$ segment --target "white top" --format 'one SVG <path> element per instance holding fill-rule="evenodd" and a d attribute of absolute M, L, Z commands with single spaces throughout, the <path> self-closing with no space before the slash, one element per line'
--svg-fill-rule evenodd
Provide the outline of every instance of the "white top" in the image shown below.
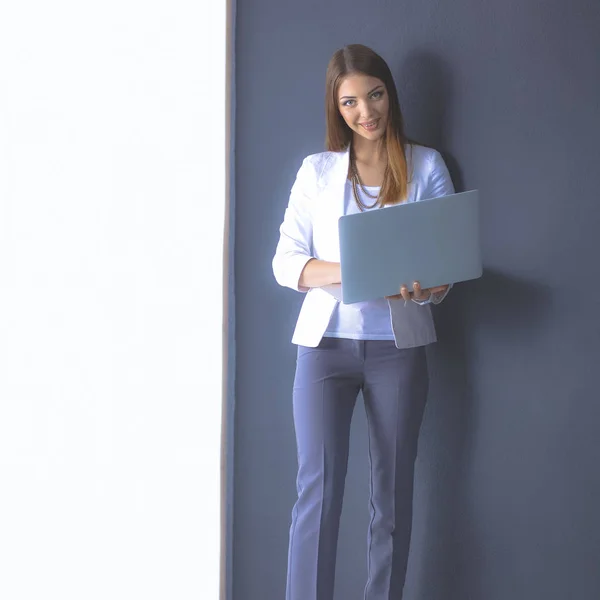
<path fill-rule="evenodd" d="M 332 315 L 324 337 L 344 338 L 358 340 L 394 340 L 394 334 L 392 328 L 389 304 L 385 298 L 350 304 L 337 303 Z M 347 181 L 344 196 L 344 215 L 354 214 L 361 212 L 354 198 L 351 181 Z M 360 198 L 367 207 L 374 203 L 375 199 L 369 197 L 358 187 Z M 370 195 L 378 195 L 380 187 L 363 186 Z M 378 210 L 378 207 L 365 210 Z"/>

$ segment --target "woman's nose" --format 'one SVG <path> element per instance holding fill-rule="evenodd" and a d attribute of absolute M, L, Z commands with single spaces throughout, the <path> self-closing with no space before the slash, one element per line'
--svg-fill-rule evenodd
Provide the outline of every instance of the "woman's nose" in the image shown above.
<path fill-rule="evenodd" d="M 373 114 L 372 108 L 368 102 L 363 102 L 360 106 L 360 114 L 362 119 L 366 121 L 370 119 Z"/>

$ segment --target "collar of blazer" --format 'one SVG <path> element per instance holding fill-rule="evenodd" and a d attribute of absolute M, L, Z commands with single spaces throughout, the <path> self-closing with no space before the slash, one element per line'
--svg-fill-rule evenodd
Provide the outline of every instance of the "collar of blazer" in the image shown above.
<path fill-rule="evenodd" d="M 340 152 L 330 152 L 324 153 L 324 159 L 318 178 L 318 186 L 323 190 L 333 185 L 345 184 L 347 178 L 349 166 L 349 148 Z"/>
<path fill-rule="evenodd" d="M 349 164 L 349 150 L 339 152 L 325 152 L 314 157 L 316 180 L 316 193 L 318 198 L 313 215 L 313 249 L 319 259 L 337 262 L 340 260 L 338 220 L 344 214 L 345 190 Z"/>
<path fill-rule="evenodd" d="M 324 162 L 320 171 L 317 184 L 321 197 L 328 199 L 327 206 L 329 215 L 337 220 L 344 213 L 345 187 L 348 175 L 349 161 L 349 149 L 339 152 L 330 152 L 326 153 Z"/>
<path fill-rule="evenodd" d="M 348 177 L 350 153 L 349 147 L 344 150 L 339 152 L 329 152 L 323 153 L 324 159 L 321 167 L 318 171 L 317 188 L 320 192 L 326 191 L 339 200 L 336 206 L 337 212 L 341 215 L 344 209 L 344 190 Z M 413 146 L 410 144 L 405 144 L 405 150 L 408 170 L 411 175 L 409 175 L 409 184 L 412 180 L 412 170 L 414 165 L 413 156 Z"/>

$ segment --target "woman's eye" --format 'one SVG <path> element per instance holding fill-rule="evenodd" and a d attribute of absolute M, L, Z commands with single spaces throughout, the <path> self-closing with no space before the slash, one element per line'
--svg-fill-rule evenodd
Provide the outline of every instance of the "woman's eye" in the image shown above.
<path fill-rule="evenodd" d="M 383 94 L 383 92 L 379 91 L 377 91 L 372 94 L 371 98 L 376 99 L 380 98 Z"/>
<path fill-rule="evenodd" d="M 343 105 L 344 106 L 348 107 L 353 105 L 354 101 L 352 100 L 348 100 L 344 102 Z"/>

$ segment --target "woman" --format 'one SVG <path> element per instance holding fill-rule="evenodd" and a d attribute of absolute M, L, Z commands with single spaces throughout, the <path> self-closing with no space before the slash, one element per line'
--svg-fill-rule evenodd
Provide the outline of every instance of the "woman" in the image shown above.
<path fill-rule="evenodd" d="M 368 533 L 368 577 L 364 600 L 398 600 L 402 596 L 411 534 L 413 483 L 417 443 L 428 390 L 428 379 L 425 346 L 437 340 L 429 304 L 442 302 L 450 286 L 422 290 L 418 283 L 399 282 L 400 295 L 351 305 L 340 304 L 330 290 L 341 282 L 337 223 L 340 216 L 455 193 L 449 174 L 439 152 L 407 141 L 394 81 L 385 60 L 363 45 L 350 45 L 336 52 L 328 65 L 326 86 L 327 152 L 307 157 L 300 168 L 289 199 L 273 263 L 274 276 L 281 285 L 306 293 L 292 341 L 299 346 L 293 393 L 293 408 L 299 464 L 297 480 L 298 498 L 293 510 L 288 559 L 287 600 L 333 600 L 336 549 L 347 465 L 351 417 L 359 390 L 363 392 L 368 424 L 371 477 L 370 522 Z"/>

